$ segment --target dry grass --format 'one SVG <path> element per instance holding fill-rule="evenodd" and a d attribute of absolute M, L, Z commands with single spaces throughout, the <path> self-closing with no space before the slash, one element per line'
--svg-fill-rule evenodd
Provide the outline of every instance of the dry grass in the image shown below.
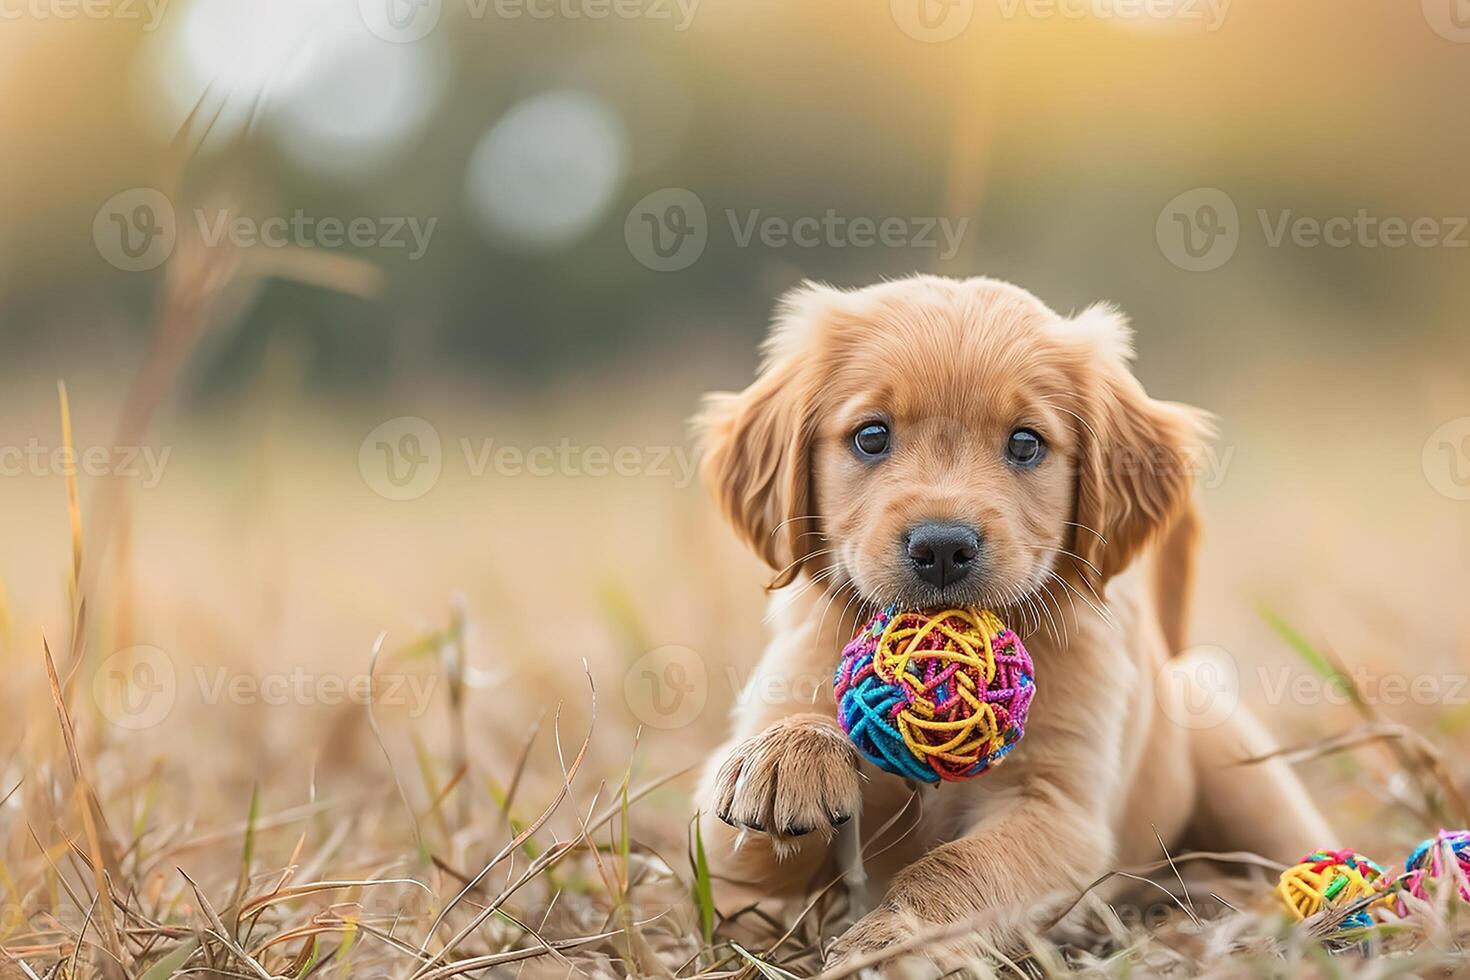
<path fill-rule="evenodd" d="M 486 406 L 410 394 L 374 418 L 310 400 L 274 375 L 233 419 L 164 427 L 152 442 L 174 450 L 166 480 L 149 490 L 119 479 L 15 481 L 6 594 L 0 591 L 0 653 L 7 668 L 0 816 L 0 977 L 262 977 L 813 976 L 844 911 L 839 887 L 782 908 L 714 908 L 692 829 L 691 770 L 712 747 L 762 637 L 759 574 L 692 489 L 665 477 L 475 477 L 466 472 L 457 437 L 526 444 L 655 445 L 681 441 L 679 420 L 705 382 L 694 370 L 670 386 L 629 382 L 548 399 L 552 406 Z M 1308 468 L 1324 481 L 1289 494 L 1250 462 L 1205 499 L 1217 534 L 1206 564 L 1198 636 L 1232 650 L 1256 699 L 1255 670 L 1329 678 L 1361 665 L 1448 680 L 1465 672 L 1464 551 L 1444 534 L 1467 517 L 1417 505 L 1423 476 L 1392 471 L 1371 492 L 1350 486 L 1329 495 L 1333 443 Z M 1293 929 L 1271 907 L 1273 868 L 1245 854 L 1202 861 L 1176 855 L 1139 875 L 1137 904 L 1110 909 L 1084 895 L 1085 921 L 979 973 L 1150 975 L 1386 975 L 1458 966 L 1467 909 L 1449 897 L 1346 943 L 1323 922 Z M 1385 707 L 1381 694 L 1353 687 L 1351 697 L 1264 711 L 1357 849 L 1390 861 L 1442 822 L 1470 823 L 1462 800 L 1467 709 L 1433 704 Z M 142 443 L 230 270 L 206 268 L 171 281 L 159 342 L 127 394 L 76 382 L 60 407 L 38 398 L 15 424 L 80 446 Z M 445 475 L 423 500 L 395 504 L 372 494 L 357 471 L 357 443 L 376 420 L 395 413 L 433 416 L 445 441 Z M 689 647 L 706 669 L 704 708 L 680 729 L 641 728 L 630 669 L 644 652 L 667 643 Z M 1373 564 L 1347 565 L 1324 546 L 1383 512 L 1383 493 L 1403 502 L 1394 532 L 1373 541 Z M 146 725 L 119 725 L 118 677 L 158 690 L 162 671 L 174 688 Z M 1230 436 L 1274 465 L 1284 441 L 1269 425 Z M 1249 611 L 1264 594 L 1284 618 Z M 1351 644 L 1339 657 L 1314 636 Z M 1348 426 L 1340 447 L 1365 436 Z M 896 969 L 932 976 L 922 962 Z"/>
<path fill-rule="evenodd" d="M 5 891 L 4 949 L 21 976 L 615 976 L 812 976 L 843 912 L 840 888 L 783 908 L 712 908 L 703 896 L 687 774 L 711 744 L 761 630 L 755 569 L 734 551 L 694 493 L 657 481 L 556 480 L 532 488 L 451 475 L 426 500 L 402 506 L 377 499 L 357 481 L 351 437 L 274 446 L 251 460 L 265 487 L 243 511 L 219 503 L 235 443 L 215 434 L 209 443 L 180 440 L 171 479 L 136 502 L 138 529 L 119 534 L 106 567 L 96 568 L 88 506 L 110 499 L 105 488 L 38 480 L 28 505 L 41 515 L 21 608 L 5 615 L 6 715 L 18 721 L 5 772 L 0 887 Z M 1206 862 L 1175 856 L 1189 887 L 1168 863 L 1142 870 L 1136 906 L 1093 907 L 1084 926 L 1050 938 L 997 973 L 1390 975 L 1457 963 L 1467 909 L 1448 897 L 1351 944 L 1282 922 L 1266 897 L 1273 869 L 1243 854 Z M 1370 854 L 1402 854 L 1415 835 L 1463 817 L 1457 758 L 1464 714 L 1432 707 L 1386 714 L 1361 690 L 1343 706 L 1296 713 L 1299 760 Z M 623 688 L 627 668 L 644 650 L 672 641 L 697 649 L 709 667 L 709 702 L 698 723 L 676 731 L 643 730 Z M 601 507 L 551 536 L 563 548 L 616 512 L 644 525 L 652 541 L 603 540 L 616 553 L 549 591 L 508 557 L 548 547 L 533 531 L 599 500 Z M 164 650 L 178 685 L 170 712 L 140 730 L 111 724 L 108 672 L 138 669 L 138 643 Z M 224 695 L 215 678 L 288 676 L 299 667 L 316 679 L 372 679 L 375 704 L 331 704 L 320 686 Z M 1273 654 L 1304 674 L 1345 672 L 1336 656 L 1277 622 Z M 406 626 L 403 611 L 437 608 L 440 622 Z M 64 616 L 45 612 L 61 569 Z M 272 444 L 280 430 L 267 418 L 256 438 Z M 661 551 L 691 576 L 670 575 Z M 167 530 L 154 548 L 149 521 Z M 378 540 L 346 542 L 367 527 Z"/>

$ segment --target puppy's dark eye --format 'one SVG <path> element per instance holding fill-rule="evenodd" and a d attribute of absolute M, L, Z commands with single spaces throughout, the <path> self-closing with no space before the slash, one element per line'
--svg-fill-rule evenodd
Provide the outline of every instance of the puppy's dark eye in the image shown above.
<path fill-rule="evenodd" d="M 890 440 L 889 428 L 885 424 L 877 423 L 871 423 L 861 427 L 854 433 L 853 442 L 855 448 L 859 455 L 867 457 L 880 457 L 888 451 Z"/>
<path fill-rule="evenodd" d="M 1038 464 L 1045 452 L 1045 444 L 1037 433 L 1025 428 L 1013 431 L 1009 436 L 1005 454 L 1011 462 L 1024 467 L 1030 467 Z"/>

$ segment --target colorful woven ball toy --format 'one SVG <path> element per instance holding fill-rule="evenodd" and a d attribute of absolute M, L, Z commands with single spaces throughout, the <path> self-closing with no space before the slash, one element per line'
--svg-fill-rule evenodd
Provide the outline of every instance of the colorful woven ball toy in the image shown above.
<path fill-rule="evenodd" d="M 1298 864 L 1286 869 L 1281 875 L 1275 892 L 1285 906 L 1299 922 L 1324 910 L 1351 904 L 1361 899 L 1382 893 L 1387 883 L 1383 870 L 1377 863 L 1351 850 L 1330 851 L 1322 850 L 1308 855 Z M 1352 913 L 1340 923 L 1342 928 L 1368 927 L 1373 922 L 1365 907 Z"/>
<path fill-rule="evenodd" d="M 885 771 L 927 783 L 976 777 L 999 764 L 1023 737 L 1028 710 L 1035 691 L 1034 666 L 1019 638 L 989 610 L 953 608 L 929 612 L 905 611 L 890 605 L 866 623 L 845 648 L 836 674 L 834 691 L 840 725 L 866 759 Z"/>
<path fill-rule="evenodd" d="M 1461 899 L 1470 903 L 1470 832 L 1441 830 L 1436 836 L 1421 842 L 1404 862 L 1404 873 L 1396 880 L 1402 890 L 1422 900 L 1429 901 L 1437 890 L 1433 883 L 1448 876 L 1458 882 L 1458 892 Z M 1407 911 L 1407 905 L 1400 900 L 1397 907 L 1401 915 Z"/>

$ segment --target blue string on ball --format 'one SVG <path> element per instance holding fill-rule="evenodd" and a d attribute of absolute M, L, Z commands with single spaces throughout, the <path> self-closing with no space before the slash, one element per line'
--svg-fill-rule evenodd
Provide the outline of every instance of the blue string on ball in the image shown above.
<path fill-rule="evenodd" d="M 887 772 L 927 783 L 965 779 L 983 774 L 1003 761 L 1024 735 L 1026 719 L 1035 688 L 1034 666 L 1019 637 L 988 610 L 958 607 L 919 613 L 889 606 L 864 624 L 844 650 L 834 687 L 839 723 L 865 758 Z"/>

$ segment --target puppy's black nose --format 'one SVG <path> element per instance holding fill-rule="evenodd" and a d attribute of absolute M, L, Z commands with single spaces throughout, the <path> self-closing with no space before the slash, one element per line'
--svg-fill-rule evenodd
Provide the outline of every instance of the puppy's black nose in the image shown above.
<path fill-rule="evenodd" d="M 926 522 L 910 529 L 905 542 L 906 555 L 916 574 L 925 582 L 941 587 L 957 582 L 967 575 L 979 554 L 980 542 L 978 533 L 971 526 L 955 523 Z"/>

